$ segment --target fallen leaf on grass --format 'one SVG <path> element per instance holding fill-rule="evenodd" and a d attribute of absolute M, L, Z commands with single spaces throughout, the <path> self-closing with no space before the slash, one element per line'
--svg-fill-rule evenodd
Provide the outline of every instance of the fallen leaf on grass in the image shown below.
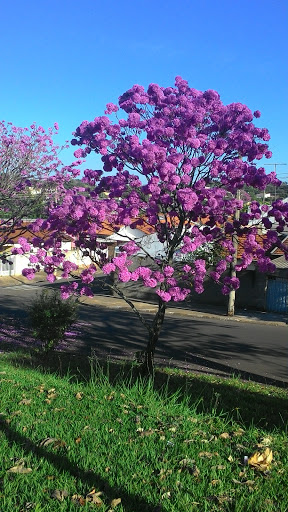
<path fill-rule="evenodd" d="M 30 405 L 32 401 L 32 399 L 28 399 L 24 398 L 17 404 L 22 405 Z"/>
<path fill-rule="evenodd" d="M 103 503 L 102 499 L 99 497 L 103 494 L 101 491 L 97 492 L 95 491 L 97 490 L 93 489 L 86 495 L 86 502 L 92 503 L 93 504 L 97 506 L 101 506 Z"/>
<path fill-rule="evenodd" d="M 38 446 L 41 447 L 46 447 L 50 445 L 54 445 L 52 447 L 53 449 L 57 449 L 66 447 L 66 445 L 65 441 L 59 440 L 61 439 L 51 437 L 47 437 L 38 443 Z"/>
<path fill-rule="evenodd" d="M 120 499 L 122 498 L 116 498 L 112 500 L 110 504 L 110 505 L 112 508 L 113 509 L 119 504 L 120 504 L 122 500 Z"/>
<path fill-rule="evenodd" d="M 75 443 L 78 444 L 81 442 L 82 438 L 81 437 L 77 437 L 75 440 Z"/>
<path fill-rule="evenodd" d="M 58 438 L 48 437 L 44 439 L 39 442 L 38 445 L 40 447 L 45 447 L 49 445 L 59 441 Z"/>
<path fill-rule="evenodd" d="M 142 437 L 146 437 L 151 435 L 155 433 L 155 430 L 151 429 L 147 429 L 149 430 L 142 430 L 144 431 L 140 432 L 140 436 Z M 138 432 L 138 429 L 137 430 Z"/>
<path fill-rule="evenodd" d="M 264 472 L 268 470 L 271 464 L 273 458 L 273 454 L 271 449 L 270 448 L 266 448 L 264 452 L 260 453 L 261 452 L 255 452 L 248 460 L 248 465 L 252 466 L 253 468 L 258 470 Z"/>
<path fill-rule="evenodd" d="M 21 462 L 7 470 L 8 473 L 24 474 L 28 474 L 32 472 L 32 469 L 30 468 L 25 467 L 25 464 L 23 460 L 22 462 Z"/>
<path fill-rule="evenodd" d="M 219 456 L 219 453 L 217 452 L 200 452 L 199 455 L 199 457 L 204 458 L 202 457 L 211 458 L 214 456 Z"/>
<path fill-rule="evenodd" d="M 20 512 L 25 512 L 29 510 L 33 510 L 36 506 L 36 503 L 31 502 L 27 502 L 24 506 L 25 507 L 21 509 Z"/>
<path fill-rule="evenodd" d="M 43 393 L 45 389 L 45 385 L 43 384 L 38 386 L 36 388 L 34 388 L 40 392 L 38 393 Z"/>
<path fill-rule="evenodd" d="M 259 444 L 257 444 L 257 447 L 260 448 L 266 447 L 270 446 L 273 440 L 272 439 L 272 438 L 267 436 L 262 439 L 261 440 Z"/>
<path fill-rule="evenodd" d="M 84 393 L 82 392 L 78 392 L 75 394 L 75 398 L 78 400 L 82 400 L 84 396 Z"/>
<path fill-rule="evenodd" d="M 230 434 L 226 432 L 225 432 L 219 435 L 220 440 L 221 439 L 230 439 Z"/>
<path fill-rule="evenodd" d="M 186 470 L 190 474 L 197 478 L 200 474 L 200 470 L 198 468 L 195 464 L 195 460 L 193 459 L 185 458 L 180 461 L 179 464 L 181 468 L 179 471 L 179 472 L 183 472 L 181 471 Z"/>
<path fill-rule="evenodd" d="M 53 491 L 52 491 L 50 495 L 52 499 L 53 498 L 56 499 L 60 501 L 63 501 L 65 497 L 69 496 L 68 495 L 68 492 L 65 490 L 61 490 L 57 489 Z"/>
<path fill-rule="evenodd" d="M 83 506 L 87 503 L 89 503 L 98 507 L 101 507 L 103 504 L 103 500 L 99 497 L 103 494 L 100 490 L 100 492 L 96 492 L 96 491 L 97 490 L 93 489 L 86 495 L 85 499 L 82 495 L 76 494 L 74 494 L 71 498 L 71 499 L 73 503 L 78 505 Z"/>
<path fill-rule="evenodd" d="M 13 411 L 15 412 L 11 413 L 10 418 L 13 418 L 15 416 L 23 414 L 22 413 L 22 411 L 20 410 L 16 410 L 18 411 Z"/>
<path fill-rule="evenodd" d="M 219 479 L 213 479 L 211 482 L 212 485 L 216 485 L 220 483 L 222 481 Z"/>
<path fill-rule="evenodd" d="M 239 428 L 238 430 L 233 432 L 233 436 L 237 437 L 238 436 L 242 436 L 245 432 L 243 429 Z"/>
<path fill-rule="evenodd" d="M 251 491 L 253 490 L 253 486 L 255 483 L 255 481 L 251 480 L 240 481 L 236 479 L 235 480 L 233 477 L 232 482 L 239 485 L 244 485 L 242 486 L 246 485 L 249 489 Z"/>
<path fill-rule="evenodd" d="M 222 495 L 218 496 L 212 495 L 214 496 L 207 496 L 207 498 L 205 498 L 209 501 L 212 501 L 217 503 L 221 505 L 226 502 L 232 502 L 232 498 L 226 495 Z"/>
<path fill-rule="evenodd" d="M 47 393 L 47 398 L 45 400 L 46 403 L 51 403 L 51 401 L 57 397 L 57 393 L 49 393 L 48 395 Z"/>
<path fill-rule="evenodd" d="M 114 400 L 115 396 L 115 394 L 116 393 L 112 392 L 110 394 L 105 396 L 104 398 L 109 401 L 110 401 Z"/>
<path fill-rule="evenodd" d="M 82 495 L 76 494 L 75 494 L 71 497 L 71 501 L 75 504 L 82 506 L 84 506 L 86 504 L 86 500 L 84 499 Z"/>

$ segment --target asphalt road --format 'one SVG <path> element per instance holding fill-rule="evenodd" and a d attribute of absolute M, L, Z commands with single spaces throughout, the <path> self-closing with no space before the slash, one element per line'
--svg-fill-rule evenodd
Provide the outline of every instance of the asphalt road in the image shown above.
<path fill-rule="evenodd" d="M 288 384 L 288 328 L 286 324 L 277 325 L 267 322 L 259 322 L 237 321 L 226 318 L 190 312 L 179 313 L 179 310 L 170 309 L 167 313 L 157 348 L 156 359 L 158 363 L 207 373 L 207 371 L 225 375 L 232 373 L 255 380 L 270 383 Z M 92 349 L 98 357 L 109 356 L 113 358 L 133 357 L 135 353 L 145 348 L 146 331 L 135 315 L 126 308 L 122 308 L 122 301 L 116 301 L 111 298 L 99 296 L 80 306 L 80 317 L 82 333 L 73 344 L 67 345 L 66 350 L 70 352 L 90 354 Z M 25 318 L 27 305 L 39 290 L 39 286 L 24 285 L 0 288 L 0 312 L 2 317 L 15 315 Z M 142 304 L 142 312 L 146 319 L 152 319 L 152 306 Z"/>

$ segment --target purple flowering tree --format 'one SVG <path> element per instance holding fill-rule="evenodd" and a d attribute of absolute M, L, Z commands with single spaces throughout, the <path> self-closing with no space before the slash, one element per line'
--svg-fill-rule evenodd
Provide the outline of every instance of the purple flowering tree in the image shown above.
<path fill-rule="evenodd" d="M 19 236 L 19 229 L 24 234 L 26 229 L 23 225 L 23 218 L 35 218 L 44 215 L 50 200 L 56 200 L 58 187 L 62 187 L 66 175 L 65 168 L 60 168 L 61 164 L 58 155 L 61 148 L 53 143 L 53 136 L 58 133 L 58 126 L 57 122 L 47 132 L 40 126 L 33 124 L 28 128 L 18 128 L 11 123 L 2 121 L 0 125 L 0 254 L 5 261 L 5 246 L 13 240 L 16 228 Z"/>
<path fill-rule="evenodd" d="M 44 264 L 50 281 L 56 268 L 61 262 L 65 278 L 76 268 L 57 250 L 58 232 L 66 232 L 72 237 L 80 250 L 91 258 L 91 264 L 81 274 L 81 284 L 74 282 L 61 289 L 64 297 L 77 291 L 81 294 L 92 294 L 91 288 L 98 265 L 108 278 L 113 277 L 110 285 L 117 294 L 128 302 L 147 330 L 147 344 L 145 352 L 145 370 L 152 374 L 155 349 L 168 303 L 185 301 L 193 288 L 198 293 L 202 293 L 207 270 L 206 259 L 197 256 L 199 249 L 207 244 L 221 248 L 221 257 L 210 274 L 211 278 L 221 285 L 224 295 L 240 287 L 235 272 L 247 267 L 256 258 L 261 271 L 273 270 L 273 265 L 266 254 L 268 249 L 276 245 L 281 246 L 280 236 L 288 217 L 288 205 L 276 200 L 271 207 L 252 201 L 248 211 L 242 211 L 243 202 L 236 193 L 246 185 L 263 191 L 268 184 L 278 184 L 275 173 L 267 174 L 264 168 L 255 166 L 259 159 L 272 157 L 268 147 L 269 134 L 267 129 L 257 127 L 252 120 L 261 116 L 259 110 L 253 113 L 242 103 L 223 104 L 217 92 L 210 90 L 203 92 L 190 88 L 185 80 L 177 76 L 175 87 L 161 87 L 156 84 L 150 84 L 147 90 L 136 84 L 119 98 L 119 105 L 108 103 L 105 116 L 97 117 L 92 122 L 84 121 L 76 130 L 71 144 L 79 147 L 74 154 L 76 158 L 86 158 L 92 151 L 102 155 L 103 168 L 99 170 L 86 169 L 84 179 L 89 186 L 84 195 L 77 188 L 67 191 L 60 204 L 50 210 L 49 218 L 42 226 L 51 231 L 50 245 L 54 247 L 53 257 L 40 248 L 37 261 Z M 119 284 L 131 282 L 155 291 L 158 302 L 158 309 L 151 323 L 144 318 Z M 105 245 L 98 235 L 104 221 L 111 226 L 111 231 L 118 232 L 121 226 L 127 228 L 120 254 L 109 257 Z M 235 244 L 232 237 L 246 235 L 243 258 L 234 265 L 234 275 L 227 275 L 227 270 L 235 259 Z M 133 232 L 141 223 L 146 233 L 160 244 L 160 254 L 153 254 L 145 243 L 146 237 L 134 237 Z M 139 251 L 147 256 L 152 265 L 132 265 L 134 257 Z M 261 244 L 256 238 L 260 225 L 266 228 L 265 242 Z M 277 222 L 276 232 L 272 227 L 272 218 Z M 196 256 L 187 261 L 187 254 Z"/>

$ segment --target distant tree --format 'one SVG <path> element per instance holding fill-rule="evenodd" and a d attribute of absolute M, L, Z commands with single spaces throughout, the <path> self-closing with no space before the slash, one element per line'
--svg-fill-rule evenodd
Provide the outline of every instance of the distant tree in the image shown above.
<path fill-rule="evenodd" d="M 20 230 L 24 233 L 26 229 L 23 225 L 23 218 L 43 218 L 47 214 L 49 205 L 54 203 L 65 179 L 68 179 L 68 168 L 63 167 L 58 155 L 61 148 L 53 143 L 53 137 L 58 131 L 57 123 L 46 132 L 42 127 L 33 124 L 28 128 L 15 127 L 12 123 L 1 121 L 0 126 L 0 252 L 2 259 L 5 259 L 4 249 L 7 244 L 14 239 L 15 229 Z"/>
<path fill-rule="evenodd" d="M 239 278 L 223 275 L 233 261 L 234 252 L 233 235 L 246 235 L 243 257 L 236 270 L 246 268 L 255 257 L 261 271 L 274 270 L 274 266 L 266 255 L 266 250 L 274 244 L 281 245 L 278 235 L 288 219 L 288 205 L 276 200 L 270 208 L 252 200 L 248 212 L 242 211 L 243 200 L 236 198 L 237 192 L 247 186 L 263 191 L 269 184 L 279 185 L 275 173 L 266 174 L 265 169 L 254 164 L 264 157 L 272 157 L 267 145 L 269 138 L 268 129 L 256 127 L 252 120 L 261 116 L 259 111 L 252 113 L 247 106 L 237 103 L 223 105 L 218 93 L 212 90 L 201 92 L 189 87 L 187 82 L 177 76 L 175 87 L 164 88 L 152 83 L 147 90 L 136 84 L 119 98 L 119 106 L 108 103 L 105 115 L 115 115 L 114 123 L 106 116 L 97 117 L 91 122 L 85 121 L 77 128 L 72 144 L 81 146 L 74 152 L 75 158 L 84 158 L 93 151 L 102 155 L 103 170 L 86 170 L 84 176 L 90 188 L 87 195 L 79 194 L 76 189 L 67 190 L 60 204 L 50 210 L 49 218 L 42 225 L 51 231 L 50 245 L 53 249 L 53 256 L 39 250 L 38 263 L 46 264 L 48 280 L 55 280 L 54 271 L 61 261 L 64 278 L 75 268 L 57 248 L 59 232 L 64 231 L 74 238 L 77 245 L 85 254 L 89 254 L 93 263 L 81 273 L 82 286 L 75 282 L 62 288 L 62 295 L 67 297 L 78 289 L 79 294 L 92 294 L 91 287 L 99 264 L 107 278 L 113 276 L 110 286 L 121 297 L 125 299 L 147 329 L 147 341 L 144 366 L 147 373 L 153 373 L 154 353 L 164 319 L 167 303 L 184 301 L 193 287 L 197 293 L 202 293 L 208 265 L 200 249 L 211 244 L 219 249 L 220 258 L 210 276 L 221 285 L 224 295 L 239 287 Z M 125 242 L 119 255 L 108 260 L 104 244 L 98 241 L 97 233 L 102 227 L 103 220 L 111 223 L 115 230 L 124 225 L 133 229 L 141 224 L 156 235 L 163 248 L 161 259 L 152 256 L 145 246 L 145 237 Z M 119 283 L 135 281 L 140 286 L 153 289 L 158 299 L 158 309 L 151 323 L 142 316 L 136 305 L 126 296 Z M 149 267 L 140 265 L 132 271 L 131 258 L 141 249 L 154 263 Z M 268 230 L 264 247 L 257 244 L 257 221 L 263 222 Z M 194 253 L 197 257 L 188 262 L 178 262 L 175 270 L 175 255 Z M 276 219 L 277 231 L 271 230 L 270 216 Z M 24 273 L 31 279 L 35 273 L 32 268 Z M 124 117 L 118 116 L 119 107 L 124 111 Z M 234 213 L 240 210 L 239 221 Z"/>

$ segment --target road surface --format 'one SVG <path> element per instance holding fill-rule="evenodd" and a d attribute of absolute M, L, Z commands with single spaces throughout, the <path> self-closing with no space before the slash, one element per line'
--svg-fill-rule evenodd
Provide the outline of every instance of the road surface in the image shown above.
<path fill-rule="evenodd" d="M 156 353 L 156 360 L 161 364 L 177 366 L 183 369 L 195 369 L 201 372 L 211 371 L 220 374 L 232 373 L 269 383 L 288 383 L 288 326 L 284 324 L 277 325 L 267 322 L 249 322 L 244 320 L 238 321 L 223 317 L 204 315 L 200 316 L 190 311 L 181 313 L 177 310 L 169 309 L 166 316 Z M 97 297 L 80 306 L 81 335 L 71 344 L 66 347 L 66 351 L 90 354 L 92 349 L 96 356 L 110 356 L 114 358 L 131 357 L 145 348 L 146 331 L 134 314 L 122 306 L 122 302 L 108 297 Z M 2 318 L 13 314 L 25 318 L 28 304 L 39 290 L 39 286 L 24 285 L 0 288 L 0 310 Z M 143 314 L 147 319 L 152 319 L 152 306 L 142 304 Z"/>

